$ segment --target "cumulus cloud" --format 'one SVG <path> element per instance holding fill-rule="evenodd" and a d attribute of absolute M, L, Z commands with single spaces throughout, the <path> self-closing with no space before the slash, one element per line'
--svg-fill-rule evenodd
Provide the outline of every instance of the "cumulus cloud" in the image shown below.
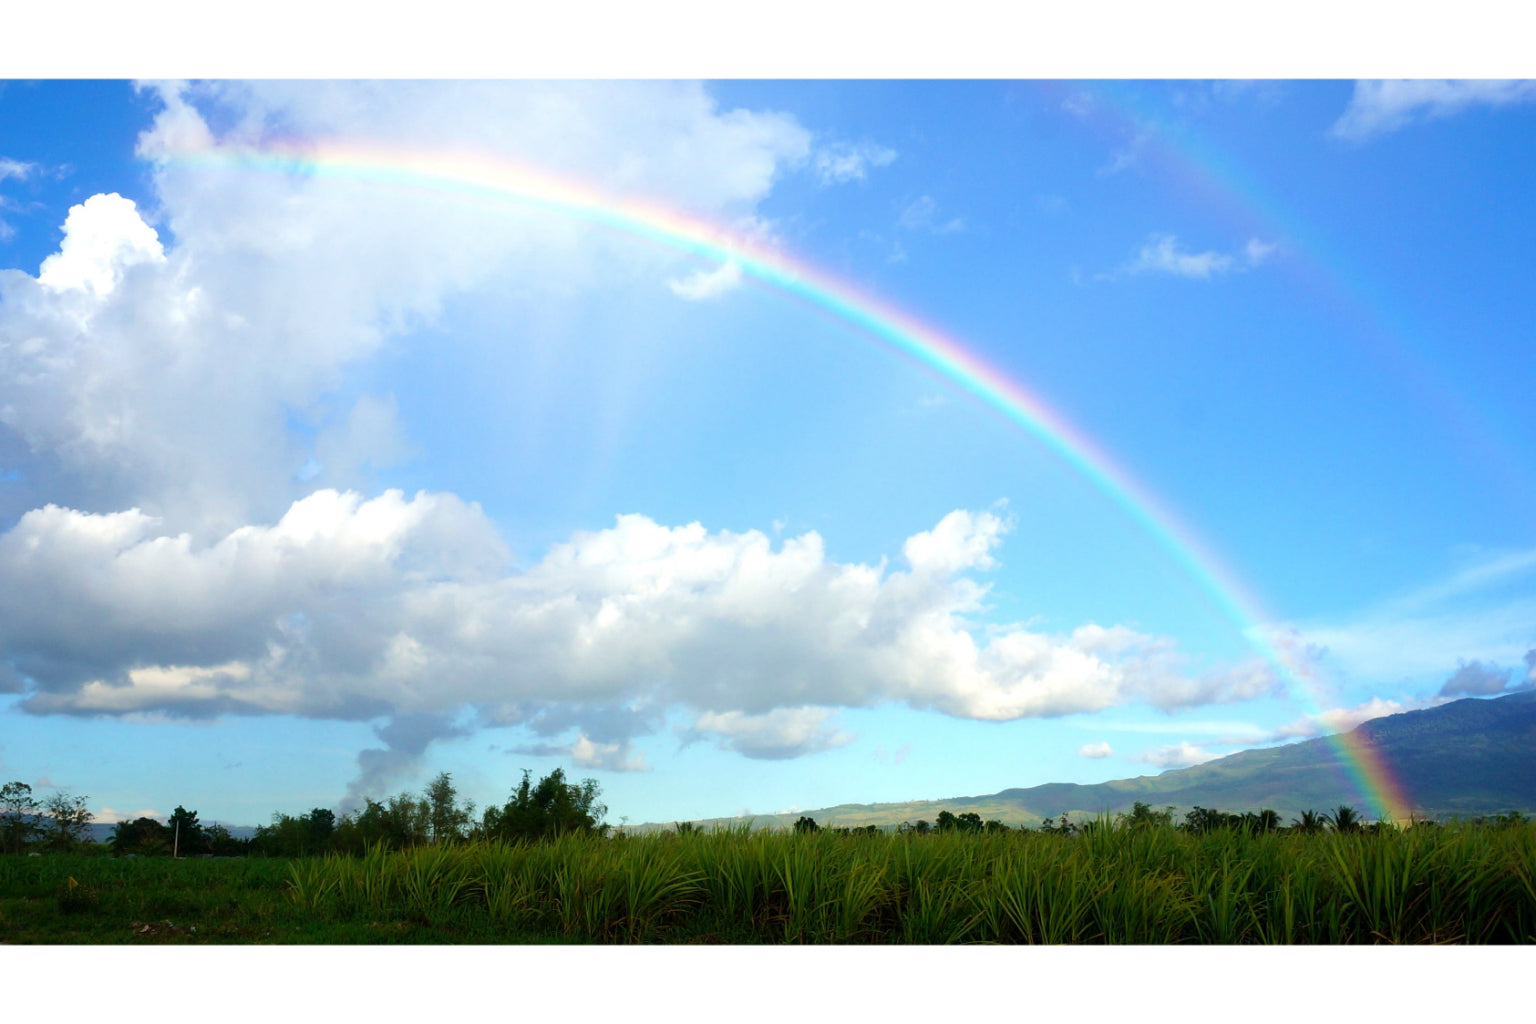
<path fill-rule="evenodd" d="M 164 261 L 164 252 L 157 233 L 143 221 L 132 201 L 113 193 L 95 195 L 70 209 L 64 225 L 64 235 L 59 252 L 46 258 L 41 266 L 37 281 L 51 291 L 86 290 L 99 297 L 110 293 L 128 269 L 140 263 Z"/>
<path fill-rule="evenodd" d="M 719 108 L 701 85 L 684 83 L 394 82 L 279 82 L 158 85 L 148 90 L 160 107 L 137 149 L 152 169 L 155 222 L 118 194 L 94 195 L 69 212 L 63 245 L 36 274 L 0 270 L 0 448 L 23 482 L 0 497 L 5 522 L 49 501 L 101 513 L 135 506 L 203 536 L 276 515 L 313 486 L 361 486 L 356 469 L 400 456 L 401 444 L 363 452 L 355 444 L 389 400 L 378 395 L 352 411 L 333 394 L 346 376 L 383 352 L 387 340 L 433 320 L 447 300 L 495 282 L 517 281 L 505 300 L 538 306 L 598 289 L 653 288 L 677 277 L 687 258 L 576 220 L 509 206 L 493 211 L 445 191 L 402 189 L 293 170 L 256 173 L 219 159 L 277 139 L 302 150 L 332 141 L 421 154 L 469 151 L 488 161 L 531 162 L 549 174 L 726 224 L 758 237 L 770 232 L 755 210 L 783 172 L 806 161 L 812 136 L 789 115 Z M 317 426 L 336 451 L 316 453 L 294 420 Z"/>
<path fill-rule="evenodd" d="M 996 720 L 1062 715 L 1139 701 L 1165 709 L 1270 693 L 1274 679 L 1252 668 L 1191 673 L 1171 641 L 1120 627 L 1084 626 L 1062 636 L 1001 627 L 979 640 L 969 617 L 982 608 L 987 588 L 966 574 L 989 566 L 1007 525 L 995 513 L 957 511 L 907 541 L 905 570 L 830 560 L 814 531 L 775 544 L 763 533 L 708 532 L 699 524 L 668 528 L 640 515 L 620 516 L 611 529 L 576 535 L 521 572 L 510 570 L 507 549 L 478 507 L 446 494 L 380 495 L 319 491 L 297 502 L 275 524 L 245 526 L 204 544 L 138 510 L 98 515 L 53 506 L 29 512 L 0 541 L 0 651 L 26 685 L 22 708 L 33 713 L 210 715 L 279 713 L 358 720 L 391 718 L 378 734 L 387 746 L 361 755 L 355 797 L 412 767 L 427 743 L 471 727 L 523 723 L 546 736 L 577 728 L 585 740 L 565 749 L 594 765 L 633 765 L 625 741 L 654 730 L 662 707 L 692 707 L 695 732 L 750 757 L 794 757 L 848 742 L 827 709 L 899 702 L 960 717 Z"/>
<path fill-rule="evenodd" d="M 1278 249 L 1278 244 L 1251 238 L 1238 253 L 1225 253 L 1209 250 L 1198 254 L 1180 250 L 1176 236 L 1153 234 L 1146 242 L 1133 260 L 1113 274 L 1099 275 L 1100 279 L 1113 279 L 1120 276 L 1156 273 L 1203 280 L 1235 271 L 1256 267 L 1267 261 Z"/>
<path fill-rule="evenodd" d="M 1084 758 L 1099 759 L 1112 756 L 1113 750 L 1108 742 L 1098 742 L 1080 747 L 1077 753 Z"/>
<path fill-rule="evenodd" d="M 833 142 L 817 148 L 812 159 L 814 170 L 822 183 L 827 185 L 865 180 L 868 168 L 886 166 L 893 162 L 897 155 L 896 151 L 871 142 L 852 143 L 844 142 Z"/>
<path fill-rule="evenodd" d="M 1201 764 L 1221 756 L 1185 741 L 1176 744 L 1161 747 L 1135 755 L 1135 759 L 1155 766 L 1161 769 L 1180 768 Z"/>
<path fill-rule="evenodd" d="M 1467 696 L 1485 696 L 1504 692 L 1510 681 L 1511 670 L 1490 665 L 1474 660 L 1460 665 L 1455 673 L 1448 678 L 1439 691 L 1440 697 Z"/>
<path fill-rule="evenodd" d="M 1397 130 L 1414 122 L 1449 116 L 1477 106 L 1496 107 L 1536 101 L 1536 81 L 1466 80 L 1389 80 L 1356 82 L 1348 107 L 1330 130 L 1335 137 L 1360 140 Z"/>

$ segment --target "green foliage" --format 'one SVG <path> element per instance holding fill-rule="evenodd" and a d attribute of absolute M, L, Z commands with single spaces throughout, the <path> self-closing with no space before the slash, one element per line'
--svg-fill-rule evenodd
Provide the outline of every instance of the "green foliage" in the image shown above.
<path fill-rule="evenodd" d="M 189 811 L 178 805 L 168 819 L 166 825 L 171 834 L 173 852 L 180 857 L 196 856 L 209 852 L 206 836 L 195 811 Z"/>
<path fill-rule="evenodd" d="M 1324 816 L 1313 810 L 1309 809 L 1302 812 L 1299 818 L 1293 819 L 1291 826 L 1292 830 L 1306 834 L 1314 834 L 1322 831 L 1325 826 Z"/>
<path fill-rule="evenodd" d="M 575 942 L 1240 944 L 1529 943 L 1536 941 L 1536 825 L 1451 824 L 1431 829 L 1317 833 L 1221 828 L 1196 833 L 1165 827 L 1131 828 L 1105 819 L 1068 833 L 1028 830 L 876 834 L 850 842 L 830 828 L 807 834 L 730 829 L 632 836 L 619 843 L 593 833 L 568 832 L 541 842 L 474 842 L 285 861 L 87 858 L 77 854 L 0 858 L 0 916 L 7 940 L 27 942 Z M 70 878 L 99 896 L 95 905 L 64 913 Z"/>
<path fill-rule="evenodd" d="M 798 834 L 808 834 L 818 832 L 820 827 L 813 818 L 802 816 L 795 823 L 793 827 L 793 831 Z"/>
<path fill-rule="evenodd" d="M 86 808 L 87 798 L 83 796 L 72 796 L 60 790 L 42 803 L 43 819 L 41 823 L 40 842 L 48 850 L 54 852 L 69 852 L 89 842 L 88 828 L 95 815 Z"/>
<path fill-rule="evenodd" d="M 504 806 L 486 808 L 479 831 L 482 838 L 509 840 L 540 840 L 571 833 L 605 835 L 609 827 L 601 822 L 608 808 L 598 802 L 599 786 L 595 780 L 587 779 L 579 784 L 565 782 L 564 770 L 557 768 L 535 785 L 531 782 L 530 773 L 525 770 L 521 783 Z"/>
<path fill-rule="evenodd" d="M 0 853 L 21 853 L 40 831 L 35 819 L 40 808 L 30 785 L 14 780 L 0 787 Z"/>
<path fill-rule="evenodd" d="M 56 890 L 57 905 L 61 913 L 71 914 L 96 910 L 100 901 L 99 893 L 92 887 L 80 884 L 73 876 L 69 876 Z"/>
<path fill-rule="evenodd" d="M 1121 815 L 1118 821 L 1122 828 L 1137 830 L 1173 827 L 1174 807 L 1168 806 L 1161 811 L 1153 811 L 1149 805 L 1137 800 L 1133 806 L 1133 810 L 1129 814 Z"/>
<path fill-rule="evenodd" d="M 472 803 L 460 806 L 457 801 L 457 790 L 452 784 L 450 772 L 441 772 L 429 785 L 423 796 L 426 803 L 430 841 L 434 844 L 443 844 L 457 842 L 465 838 L 470 826 L 474 808 Z"/>
<path fill-rule="evenodd" d="M 173 832 L 163 824 L 153 818 L 141 817 L 130 821 L 123 821 L 116 824 L 108 841 L 114 856 L 132 854 L 142 856 L 170 855 Z"/>
<path fill-rule="evenodd" d="M 1344 833 L 1358 832 L 1362 829 L 1363 823 L 1358 813 L 1352 807 L 1345 805 L 1340 805 L 1333 811 L 1322 815 L 1323 822 L 1335 832 Z"/>

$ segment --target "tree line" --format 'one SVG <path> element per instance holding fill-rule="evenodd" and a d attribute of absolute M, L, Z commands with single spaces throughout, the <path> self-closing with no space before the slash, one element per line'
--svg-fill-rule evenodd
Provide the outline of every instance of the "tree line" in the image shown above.
<path fill-rule="evenodd" d="M 258 856 L 301 857 L 331 853 L 360 854 L 374 848 L 405 849 L 480 840 L 537 840 L 574 832 L 604 835 L 609 831 L 597 781 L 569 782 L 558 767 L 535 784 L 527 770 L 504 804 L 485 807 L 477 820 L 473 802 L 462 801 L 450 773 L 442 772 L 418 795 L 404 792 L 381 801 L 366 797 L 362 808 L 338 817 L 332 809 L 318 807 L 299 815 L 278 812 L 250 838 L 235 837 L 225 826 L 200 823 L 197 812 L 179 805 L 165 822 L 147 816 L 115 824 L 106 845 L 113 855 L 154 856 Z M 0 788 L 0 853 L 74 852 L 90 845 L 89 827 L 94 818 L 85 800 L 62 791 L 40 801 L 26 783 L 12 782 Z"/>
<path fill-rule="evenodd" d="M 1312 834 L 1324 832 L 1353 833 L 1381 831 L 1398 827 L 1387 821 L 1367 822 L 1359 812 L 1346 804 L 1325 812 L 1307 809 L 1285 826 L 1278 811 L 1266 808 L 1258 811 L 1226 812 L 1196 805 L 1177 823 L 1173 804 L 1156 811 L 1147 803 L 1136 801 L 1131 812 L 1073 822 L 1067 814 L 1043 819 L 1037 831 L 1066 836 L 1089 833 L 1108 828 L 1131 830 L 1166 828 L 1197 835 L 1226 828 L 1251 834 L 1277 832 Z M 1010 827 L 998 819 L 984 820 L 975 811 L 956 815 L 948 810 L 939 812 L 935 821 L 906 821 L 894 827 L 897 834 L 918 835 L 955 832 L 970 833 L 991 833 L 1011 831 Z M 1465 823 L 1479 827 L 1500 828 L 1519 827 L 1529 820 L 1518 810 L 1502 814 L 1472 817 Z M 793 833 L 808 834 L 824 830 L 812 817 L 801 816 L 792 827 Z M 878 825 L 833 828 L 838 835 L 876 834 Z M 1428 818 L 1413 821 L 1412 827 L 1435 827 L 1438 823 Z M 693 831 L 692 825 L 679 824 L 678 832 Z M 1019 825 L 1019 831 L 1028 831 L 1027 826 Z"/>

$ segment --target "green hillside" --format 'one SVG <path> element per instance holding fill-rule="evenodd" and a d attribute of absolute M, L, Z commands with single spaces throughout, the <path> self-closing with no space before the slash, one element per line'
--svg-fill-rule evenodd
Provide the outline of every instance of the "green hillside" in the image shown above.
<path fill-rule="evenodd" d="M 1006 789 L 991 795 L 884 804 L 846 804 L 789 814 L 712 819 L 702 825 L 750 822 L 755 827 L 789 827 L 803 813 L 826 825 L 893 825 L 921 819 L 933 821 L 941 811 L 970 812 L 1011 825 L 1038 825 L 1043 818 L 1067 814 L 1075 818 L 1128 811 L 1136 801 L 1183 810 L 1197 805 L 1231 811 L 1273 808 L 1287 819 L 1307 809 L 1325 810 L 1343 803 L 1362 808 L 1370 804 L 1355 774 L 1342 762 L 1337 738 L 1319 738 L 1285 745 L 1245 751 L 1189 768 L 1092 785 L 1061 783 Z M 1370 741 L 1421 817 L 1442 817 L 1536 811 L 1536 690 L 1489 699 L 1463 699 L 1435 708 L 1387 716 L 1361 724 L 1352 734 Z"/>

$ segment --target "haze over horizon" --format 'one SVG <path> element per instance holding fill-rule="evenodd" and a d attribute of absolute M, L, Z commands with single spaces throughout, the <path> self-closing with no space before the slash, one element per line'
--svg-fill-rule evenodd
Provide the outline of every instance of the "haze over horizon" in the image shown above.
<path fill-rule="evenodd" d="M 0 94 L 0 778 L 87 794 L 100 821 L 167 813 L 178 804 L 238 824 L 417 788 L 443 770 L 479 805 L 503 801 L 523 769 L 599 779 L 612 821 L 666 821 L 988 793 L 1011 787 L 1124 778 L 1340 729 L 1383 714 L 1536 686 L 1536 417 L 1529 254 L 1536 246 L 1536 87 L 1528 82 L 788 82 L 4 82 Z M 622 224 L 432 181 L 293 163 L 255 168 L 235 156 L 282 147 L 516 165 L 673 221 L 704 222 L 917 319 L 1043 401 L 1139 484 L 1208 555 L 1173 549 L 1070 459 L 945 376 L 893 352 L 855 323 L 756 277 L 744 258 L 704 256 Z M 1264 650 L 1281 649 L 1317 689 L 1299 693 Z"/>

